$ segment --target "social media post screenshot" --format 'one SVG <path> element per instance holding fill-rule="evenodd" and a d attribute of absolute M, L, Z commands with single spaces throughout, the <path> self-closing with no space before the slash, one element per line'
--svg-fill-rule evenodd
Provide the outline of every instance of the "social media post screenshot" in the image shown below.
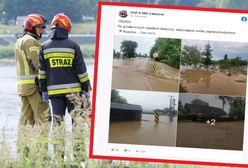
<path fill-rule="evenodd" d="M 100 2 L 98 8 L 98 16 L 96 54 L 92 108 L 91 139 L 90 144 L 90 157 L 95 158 L 180 163 L 233 166 L 248 166 L 248 139 L 247 88 L 248 37 L 248 11 L 220 9 L 184 7 L 132 4 L 122 3 Z"/>

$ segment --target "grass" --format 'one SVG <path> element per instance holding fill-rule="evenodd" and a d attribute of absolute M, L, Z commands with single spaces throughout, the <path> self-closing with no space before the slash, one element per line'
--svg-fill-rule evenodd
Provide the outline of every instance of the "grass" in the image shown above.
<path fill-rule="evenodd" d="M 21 31 L 22 29 L 23 28 L 19 25 L 8 25 L 0 24 L 0 34 L 15 34 Z"/>
<path fill-rule="evenodd" d="M 15 54 L 15 46 L 13 45 L 8 45 L 4 46 L 0 45 L 0 59 L 5 58 L 14 58 Z"/>
<path fill-rule="evenodd" d="M 96 22 L 86 22 L 84 23 L 73 23 L 72 25 L 72 29 L 71 33 L 74 34 L 95 34 L 96 30 Z"/>
<path fill-rule="evenodd" d="M 0 144 L 0 162 L 1 168 L 30 168 L 34 167 L 38 168 L 47 167 L 45 168 L 63 167 L 67 168 L 72 167 L 81 167 L 82 163 L 84 163 L 85 167 L 100 168 L 149 168 L 165 168 L 172 167 L 167 164 L 158 163 L 136 162 L 123 161 L 101 160 L 88 159 L 88 150 L 90 119 L 89 115 L 91 110 L 89 101 L 85 98 L 83 98 L 84 102 L 84 108 L 81 108 L 80 101 L 75 95 L 72 95 L 68 98 L 75 100 L 76 109 L 71 112 L 71 114 L 75 119 L 72 136 L 64 133 L 65 128 L 62 124 L 54 129 L 53 134 L 53 140 L 49 141 L 56 146 L 53 156 L 49 154 L 47 150 L 48 144 L 48 131 L 50 127 L 48 123 L 41 126 L 37 126 L 34 128 L 29 125 L 23 127 L 19 127 L 19 133 L 17 147 L 18 153 L 17 157 L 10 156 L 11 154 L 8 142 L 5 141 L 6 137 L 3 135 L 3 140 Z M 62 155 L 64 150 L 64 146 L 63 139 L 72 137 L 71 138 L 73 142 L 73 148 L 74 160 L 67 159 L 66 161 L 63 160 Z M 68 156 L 66 150 L 64 154 Z M 83 115 L 77 115 L 82 113 L 83 111 Z"/>
<path fill-rule="evenodd" d="M 71 33 L 74 34 L 95 34 L 96 28 L 96 22 L 90 21 L 92 22 L 76 23 L 72 23 L 72 28 Z M 14 34 L 18 33 L 22 30 L 22 26 L 20 25 L 8 25 L 0 24 L 0 34 Z M 50 26 L 48 25 L 46 30 L 50 30 Z"/>
<path fill-rule="evenodd" d="M 87 44 L 83 45 L 80 45 L 81 51 L 82 49 L 83 57 L 86 58 L 94 58 L 95 50 L 95 45 L 93 44 Z"/>
<path fill-rule="evenodd" d="M 0 59 L 5 58 L 14 58 L 15 54 L 15 46 L 13 45 L 5 45 L 7 46 L 0 45 Z M 95 45 L 93 44 L 86 44 L 84 45 L 80 45 L 81 51 L 82 49 L 83 57 L 86 59 L 90 58 L 94 58 L 95 50 Z"/>

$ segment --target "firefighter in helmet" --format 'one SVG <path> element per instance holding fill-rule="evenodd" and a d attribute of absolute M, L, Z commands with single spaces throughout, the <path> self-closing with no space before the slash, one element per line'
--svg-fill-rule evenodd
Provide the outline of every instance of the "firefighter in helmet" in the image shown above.
<path fill-rule="evenodd" d="M 18 86 L 18 94 L 21 98 L 21 108 L 20 125 L 25 125 L 30 124 L 32 125 L 37 124 L 39 125 L 45 122 L 49 121 L 50 115 L 49 107 L 47 103 L 42 100 L 41 94 L 39 94 L 38 84 L 37 83 L 39 58 L 40 46 L 39 41 L 41 37 L 43 31 L 46 27 L 47 20 L 41 15 L 37 14 L 30 14 L 25 18 L 23 26 L 23 32 L 19 35 L 15 46 L 16 66 L 17 70 Z"/>
<path fill-rule="evenodd" d="M 48 97 L 51 101 L 54 123 L 59 125 L 63 119 L 63 116 L 65 116 L 66 107 L 69 113 L 74 109 L 75 103 L 73 100 L 69 99 L 67 95 L 74 94 L 81 97 L 82 93 L 87 93 L 91 90 L 90 83 L 87 71 L 85 64 L 79 45 L 74 42 L 68 38 L 68 35 L 71 30 L 71 26 L 72 26 L 70 18 L 62 13 L 58 13 L 60 14 L 55 15 L 51 23 L 51 33 L 48 40 L 43 43 L 41 48 L 40 57 L 39 77 L 40 81 L 40 85 L 44 101 L 48 101 Z"/>

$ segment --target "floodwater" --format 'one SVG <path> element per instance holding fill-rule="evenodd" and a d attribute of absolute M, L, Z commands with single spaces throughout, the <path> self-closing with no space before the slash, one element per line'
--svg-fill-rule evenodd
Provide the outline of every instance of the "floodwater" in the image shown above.
<path fill-rule="evenodd" d="M 219 122 L 215 122 L 215 125 L 212 125 L 204 123 L 183 121 L 179 121 L 177 124 L 177 146 L 180 147 L 204 148 L 216 149 L 235 150 L 242 150 L 243 148 L 243 143 L 244 125 L 244 121 L 237 121 Z"/>
<path fill-rule="evenodd" d="M 243 74 L 233 74 L 230 76 L 227 75 L 222 72 L 218 71 L 198 70 L 184 70 L 182 71 L 181 72 L 181 80 L 182 86 L 186 89 L 188 93 L 193 93 L 214 94 L 224 95 L 241 96 L 245 96 L 246 94 L 246 88 L 247 76 Z"/>
<path fill-rule="evenodd" d="M 1 83 L 0 92 L 0 142 L 1 144 L 4 140 L 11 148 L 12 153 L 15 153 L 16 151 L 17 132 L 20 113 L 20 108 L 21 104 L 20 99 L 17 94 L 17 89 L 16 70 L 15 66 L 14 61 L 8 61 L 6 62 L 0 62 L 0 79 Z M 93 66 L 92 61 L 86 61 L 86 64 L 91 82 L 92 86 L 93 84 Z"/>
<path fill-rule="evenodd" d="M 158 124 L 157 125 L 154 121 L 154 115 L 144 114 L 142 116 L 142 121 L 130 121 L 112 122 L 110 123 L 109 134 L 109 143 L 116 143 L 131 144 L 146 145 L 167 146 L 176 146 L 176 141 L 177 121 L 177 117 L 174 117 L 172 122 L 168 116 L 160 116 L 160 120 Z"/>
<path fill-rule="evenodd" d="M 179 80 L 179 70 L 162 63 L 149 61 L 145 59 L 140 59 L 136 58 L 136 59 L 125 60 L 119 59 L 120 60 L 114 59 L 113 65 L 112 86 L 112 87 L 118 89 L 144 90 L 151 91 L 161 91 L 178 92 Z M 155 69 L 154 71 L 153 66 L 153 64 Z"/>

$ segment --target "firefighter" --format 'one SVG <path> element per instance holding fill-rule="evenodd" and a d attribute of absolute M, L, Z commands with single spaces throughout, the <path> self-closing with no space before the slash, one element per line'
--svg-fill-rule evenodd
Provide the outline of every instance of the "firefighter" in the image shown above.
<path fill-rule="evenodd" d="M 43 30 L 46 28 L 46 24 L 47 20 L 41 15 L 37 14 L 30 14 L 25 18 L 23 26 L 23 32 L 19 36 L 15 46 L 16 51 L 15 53 L 16 57 L 16 61 L 18 84 L 18 94 L 21 98 L 21 108 L 20 125 L 25 125 L 29 124 L 33 125 L 36 124 L 41 125 L 41 124 L 49 121 L 50 115 L 49 107 L 47 103 L 43 101 L 41 96 L 39 93 L 37 86 L 38 67 L 39 61 L 39 56 L 40 46 L 39 41 L 42 35 Z"/>
<path fill-rule="evenodd" d="M 62 13 L 58 13 L 60 14 L 55 15 L 51 23 L 51 33 L 48 40 L 43 43 L 41 48 L 40 57 L 39 77 L 40 81 L 40 85 L 44 101 L 48 101 L 48 96 L 51 102 L 54 124 L 60 124 L 64 117 L 66 108 L 67 108 L 69 113 L 74 109 L 75 102 L 67 97 L 68 95 L 73 94 L 78 97 L 82 100 L 81 93 L 87 94 L 91 90 L 90 83 L 87 71 L 83 57 L 79 46 L 73 41 L 68 38 L 68 35 L 71 30 L 71 26 L 72 24 L 70 18 Z"/>

